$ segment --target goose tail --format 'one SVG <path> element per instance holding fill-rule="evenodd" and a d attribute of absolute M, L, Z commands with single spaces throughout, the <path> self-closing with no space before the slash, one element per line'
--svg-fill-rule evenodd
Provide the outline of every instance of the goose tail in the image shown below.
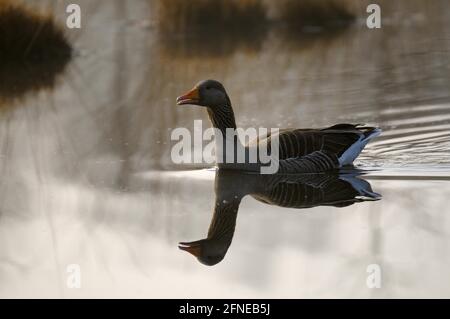
<path fill-rule="evenodd" d="M 375 201 L 381 199 L 382 196 L 380 194 L 373 191 L 369 183 L 363 179 L 358 178 L 350 175 L 351 176 L 340 176 L 340 179 L 345 181 L 349 183 L 359 194 L 360 195 L 356 198 L 366 201 Z"/>
<path fill-rule="evenodd" d="M 361 152 L 368 143 L 372 139 L 380 135 L 382 131 L 380 128 L 374 127 L 354 127 L 362 133 L 359 139 L 348 148 L 339 158 L 339 163 L 341 167 L 347 165 L 351 165 Z"/>

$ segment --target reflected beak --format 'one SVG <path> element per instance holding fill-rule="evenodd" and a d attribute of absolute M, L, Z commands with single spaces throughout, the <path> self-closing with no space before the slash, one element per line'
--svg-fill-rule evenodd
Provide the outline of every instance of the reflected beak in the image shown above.
<path fill-rule="evenodd" d="M 180 242 L 178 248 L 181 250 L 187 251 L 188 252 L 194 256 L 197 257 L 199 257 L 201 253 L 201 241 L 196 241 L 194 242 Z"/>
<path fill-rule="evenodd" d="M 192 104 L 196 104 L 200 102 L 199 92 L 197 88 L 195 88 L 183 95 L 178 97 L 176 101 L 177 101 L 177 105 Z"/>

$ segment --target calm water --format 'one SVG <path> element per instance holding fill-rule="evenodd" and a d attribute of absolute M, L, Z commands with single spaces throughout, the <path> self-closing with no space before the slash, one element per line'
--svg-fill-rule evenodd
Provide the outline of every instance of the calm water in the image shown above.
<path fill-rule="evenodd" d="M 340 33 L 306 35 L 288 31 L 275 24 L 246 39 L 229 40 L 222 46 L 208 39 L 191 41 L 178 34 L 161 32 L 154 1 L 80 0 L 83 16 L 83 29 L 66 31 L 77 53 L 52 90 L 34 91 L 15 99 L 0 97 L 0 169 L 0 297 L 8 297 L 318 297 L 450 297 L 450 219 L 447 215 L 450 191 L 450 13 L 447 1 L 382 1 L 383 27 L 379 30 L 368 30 L 361 19 Z M 176 107 L 174 98 L 204 77 L 222 80 L 233 102 L 239 127 L 319 127 L 341 122 L 367 123 L 381 126 L 385 133 L 368 146 L 355 165 L 382 200 L 359 202 L 346 207 L 322 206 L 304 209 L 268 205 L 248 195 L 241 199 L 233 239 L 224 259 L 210 268 L 177 247 L 179 242 L 194 241 L 206 237 L 216 203 L 215 170 L 205 165 L 197 167 L 174 165 L 170 158 L 170 131 L 177 126 L 192 129 L 194 119 L 208 120 L 200 108 Z M 82 289 L 67 289 L 68 264 L 80 264 L 82 276 Z M 25 1 L 31 5 L 51 9 L 63 23 L 66 1 Z M 367 288 L 367 265 L 379 264 L 382 271 L 382 288 Z M 238 177 L 227 189 L 240 190 Z M 354 9 L 364 18 L 365 5 Z"/>

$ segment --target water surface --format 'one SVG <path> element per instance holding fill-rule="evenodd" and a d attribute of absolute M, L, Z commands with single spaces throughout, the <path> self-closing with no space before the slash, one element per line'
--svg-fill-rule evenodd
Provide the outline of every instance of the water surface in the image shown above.
<path fill-rule="evenodd" d="M 82 30 L 66 30 L 76 54 L 52 90 L 31 91 L 16 99 L 0 97 L 0 162 L 2 177 L 0 184 L 0 297 L 260 297 L 283 298 L 326 297 L 449 297 L 450 219 L 446 217 L 450 187 L 450 34 L 447 26 L 450 19 L 446 1 L 397 1 L 395 6 L 383 1 L 383 28 L 369 31 L 358 18 L 353 25 L 335 34 L 303 35 L 272 24 L 252 37 L 229 42 L 221 49 L 206 41 L 188 42 L 182 35 L 160 32 L 154 0 L 79 1 L 84 14 Z M 189 254 L 178 249 L 178 243 L 206 237 L 215 206 L 215 170 L 206 165 L 176 165 L 170 159 L 170 131 L 178 126 L 193 129 L 194 119 L 208 120 L 200 108 L 176 107 L 174 98 L 203 78 L 215 78 L 224 83 L 233 103 L 239 127 L 322 127 L 341 122 L 367 123 L 381 126 L 384 134 L 369 145 L 355 164 L 382 200 L 361 202 L 345 207 L 324 206 L 302 209 L 268 205 L 247 196 L 240 203 L 233 240 L 224 260 L 212 267 L 204 266 Z M 27 1 L 28 5 L 51 9 L 62 24 L 66 1 Z M 68 289 L 66 266 L 79 263 L 82 273 L 82 288 Z M 367 288 L 367 265 L 378 264 L 382 270 L 382 288 Z M 364 17 L 365 7 L 361 5 L 360 14 Z"/>

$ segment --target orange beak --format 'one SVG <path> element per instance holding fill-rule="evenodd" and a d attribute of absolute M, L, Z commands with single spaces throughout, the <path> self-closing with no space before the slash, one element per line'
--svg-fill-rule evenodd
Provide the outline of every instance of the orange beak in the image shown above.
<path fill-rule="evenodd" d="M 180 243 L 179 244 L 178 248 L 181 250 L 187 251 L 188 252 L 193 255 L 193 256 L 198 257 L 201 255 L 201 244 L 198 240 L 197 242 L 183 243 L 184 242 Z"/>
<path fill-rule="evenodd" d="M 197 88 L 194 88 L 187 93 L 183 95 L 178 97 L 176 101 L 177 101 L 177 105 L 191 104 L 195 104 L 199 103 L 200 99 L 199 92 Z"/>

